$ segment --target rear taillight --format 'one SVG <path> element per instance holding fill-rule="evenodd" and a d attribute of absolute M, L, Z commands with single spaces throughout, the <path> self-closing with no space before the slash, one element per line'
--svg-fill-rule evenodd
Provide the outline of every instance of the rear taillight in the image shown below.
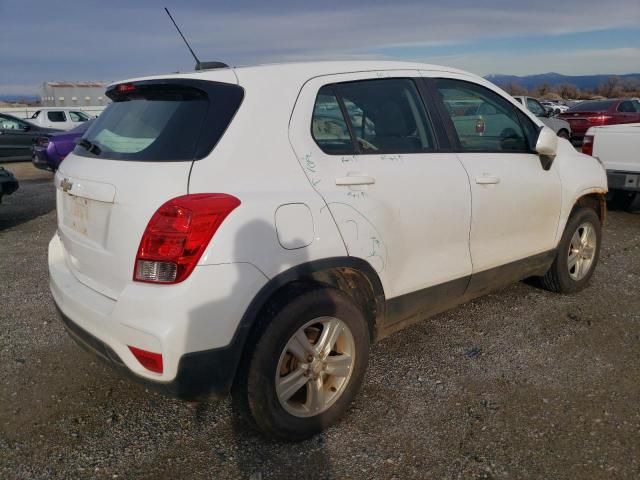
<path fill-rule="evenodd" d="M 146 351 L 135 347 L 129 346 L 129 348 L 132 353 L 140 363 L 144 367 L 149 370 L 156 373 L 163 373 L 163 363 L 162 354 Z"/>
<path fill-rule="evenodd" d="M 600 115 L 596 116 L 588 117 L 588 119 L 589 123 L 599 125 L 605 125 L 609 123 L 613 118 L 612 116 L 608 115 Z"/>
<path fill-rule="evenodd" d="M 585 154 L 593 156 L 593 150 L 594 136 L 592 135 L 586 135 L 583 139 L 582 148 L 582 153 Z"/>
<path fill-rule="evenodd" d="M 191 273 L 211 239 L 223 221 L 241 202 L 235 197 L 225 194 L 192 194 L 175 198 L 162 205 L 151 218 L 142 237 L 136 257 L 133 280 L 142 282 L 174 284 L 185 280 Z"/>

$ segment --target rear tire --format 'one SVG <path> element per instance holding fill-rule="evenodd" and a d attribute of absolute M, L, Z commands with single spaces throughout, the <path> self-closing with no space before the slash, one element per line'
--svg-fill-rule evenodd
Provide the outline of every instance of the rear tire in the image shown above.
<path fill-rule="evenodd" d="M 602 235 L 600 219 L 594 210 L 586 207 L 575 209 L 570 216 L 559 244 L 555 259 L 551 267 L 541 279 L 542 286 L 548 290 L 560 293 L 575 293 L 584 289 L 588 284 L 598 262 Z"/>
<path fill-rule="evenodd" d="M 358 307 L 343 292 L 330 288 L 322 288 L 304 293 L 274 307 L 272 319 L 267 325 L 255 346 L 241 366 L 233 393 L 234 406 L 246 409 L 242 414 L 251 416 L 255 426 L 266 435 L 278 440 L 299 441 L 310 437 L 337 422 L 344 414 L 360 388 L 367 367 L 369 350 L 369 333 L 367 321 Z"/>

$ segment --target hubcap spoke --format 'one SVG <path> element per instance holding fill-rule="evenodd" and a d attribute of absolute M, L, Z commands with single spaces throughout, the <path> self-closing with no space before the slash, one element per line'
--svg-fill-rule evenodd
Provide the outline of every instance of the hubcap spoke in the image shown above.
<path fill-rule="evenodd" d="M 307 392 L 307 399 L 306 406 L 309 411 L 313 413 L 317 413 L 323 410 L 325 403 L 325 399 L 324 384 L 321 375 L 319 377 L 313 380 L 308 383 Z"/>
<path fill-rule="evenodd" d="M 293 338 L 291 338 L 286 348 L 290 352 L 301 362 L 306 362 L 309 355 L 313 356 L 315 352 L 313 347 L 309 341 L 304 331 L 300 329 Z"/>
<path fill-rule="evenodd" d="M 343 355 L 329 356 L 326 359 L 326 374 L 338 377 L 347 377 L 351 370 L 352 363 L 352 358 L 350 355 L 342 354 Z"/>
<path fill-rule="evenodd" d="M 304 374 L 304 370 L 300 368 L 279 379 L 277 386 L 277 393 L 280 400 L 286 402 L 310 380 Z"/>
<path fill-rule="evenodd" d="M 579 255 L 577 251 L 572 251 L 569 256 L 568 259 L 568 265 L 570 271 L 576 264 L 579 258 Z"/>
<path fill-rule="evenodd" d="M 317 354 L 323 359 L 327 357 L 331 351 L 343 329 L 343 323 L 336 319 L 331 319 L 324 323 L 323 324 L 323 330 L 319 339 L 315 346 Z"/>

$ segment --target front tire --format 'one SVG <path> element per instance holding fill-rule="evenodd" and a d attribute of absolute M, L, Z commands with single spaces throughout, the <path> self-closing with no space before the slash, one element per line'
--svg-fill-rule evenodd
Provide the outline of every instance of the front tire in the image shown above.
<path fill-rule="evenodd" d="M 369 333 L 366 319 L 358 307 L 345 295 L 336 289 L 322 288 L 305 293 L 275 307 L 275 314 L 264 330 L 249 358 L 245 361 L 238 380 L 241 384 L 234 391 L 236 405 L 244 405 L 258 428 L 267 435 L 279 440 L 298 441 L 308 438 L 335 423 L 343 416 L 359 389 L 366 371 L 369 349 Z"/>
<path fill-rule="evenodd" d="M 584 289 L 588 284 L 598 262 L 602 235 L 602 229 L 600 220 L 594 209 L 583 207 L 575 210 L 569 218 L 559 245 L 555 260 L 550 268 L 541 280 L 542 286 L 548 290 L 560 293 L 575 293 Z"/>

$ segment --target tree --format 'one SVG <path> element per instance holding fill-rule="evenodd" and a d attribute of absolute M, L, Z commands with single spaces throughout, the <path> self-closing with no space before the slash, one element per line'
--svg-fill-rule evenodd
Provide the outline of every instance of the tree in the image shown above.
<path fill-rule="evenodd" d="M 548 93 L 551 91 L 550 85 L 546 82 L 544 82 L 544 83 L 538 86 L 536 90 L 538 98 L 539 97 L 543 97 Z"/>
<path fill-rule="evenodd" d="M 574 99 L 578 98 L 580 94 L 579 90 L 574 84 L 565 83 L 558 86 L 558 92 L 563 99 Z"/>
<path fill-rule="evenodd" d="M 600 84 L 596 89 L 596 93 L 605 97 L 611 98 L 612 97 L 621 96 L 622 92 L 621 84 L 619 76 L 610 76 L 605 82 Z"/>
<path fill-rule="evenodd" d="M 512 82 L 510 82 L 504 86 L 504 90 L 511 95 L 524 96 L 528 95 L 528 90 L 516 82 L 510 81 Z"/>

